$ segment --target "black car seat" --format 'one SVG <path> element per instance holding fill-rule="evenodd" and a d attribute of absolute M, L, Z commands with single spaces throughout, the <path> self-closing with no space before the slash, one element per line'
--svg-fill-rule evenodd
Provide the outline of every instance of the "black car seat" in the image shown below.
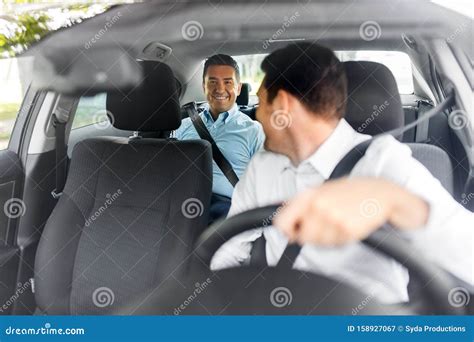
<path fill-rule="evenodd" d="M 73 150 L 69 172 L 63 193 L 46 224 L 38 247 L 35 264 L 35 295 L 38 314 L 66 315 L 71 314 L 111 314 L 130 298 L 147 294 L 182 266 L 191 254 L 194 242 L 206 226 L 212 186 L 212 158 L 210 144 L 203 140 L 177 141 L 173 139 L 102 137 L 80 141 Z M 126 94 L 118 92 L 107 94 L 107 106 L 113 126 L 120 129 L 143 132 L 172 131 L 180 126 L 179 87 L 171 69 L 163 63 L 141 62 L 145 77 L 141 86 Z"/>
<path fill-rule="evenodd" d="M 251 88 L 250 84 L 248 83 L 242 83 L 241 87 L 241 91 L 239 95 L 237 96 L 236 101 L 237 105 L 242 106 L 248 106 L 249 104 L 249 99 Z"/>
<path fill-rule="evenodd" d="M 397 85 L 394 77 L 390 70 L 382 64 L 368 61 L 344 61 L 348 83 L 348 98 L 345 118 L 354 129 L 361 133 L 372 135 L 383 133 L 403 126 L 405 122 L 403 109 Z M 421 143 L 409 143 L 408 145 L 412 150 L 413 157 L 420 161 L 442 184 L 452 195 L 453 192 L 453 168 L 448 154 L 440 148 L 433 145 Z M 400 141 L 402 137 L 397 137 Z"/>
<path fill-rule="evenodd" d="M 247 83 L 242 83 L 241 91 L 239 96 L 236 98 L 236 102 L 239 106 L 239 110 L 243 113 L 249 116 L 252 120 L 256 120 L 256 110 L 258 105 L 250 105 L 249 103 L 250 97 L 251 85 Z"/>

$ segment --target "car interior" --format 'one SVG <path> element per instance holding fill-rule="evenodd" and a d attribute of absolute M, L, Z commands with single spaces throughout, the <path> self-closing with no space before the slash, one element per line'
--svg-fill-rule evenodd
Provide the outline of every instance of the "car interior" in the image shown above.
<path fill-rule="evenodd" d="M 446 40 L 467 18 L 427 1 L 418 2 L 425 14 L 422 19 L 409 0 L 400 1 L 395 12 L 390 10 L 389 1 L 363 1 L 353 8 L 348 1 L 292 2 L 299 18 L 267 45 L 261 44 L 282 27 L 282 19 L 291 15 L 284 1 L 263 5 L 261 1 L 159 3 L 155 2 L 120 4 L 80 23 L 51 33 L 25 51 L 24 56 L 34 56 L 33 81 L 21 103 L 27 114 L 18 116 L 8 148 L 0 152 L 0 195 L 5 202 L 11 198 L 21 198 L 26 209 L 18 218 L 0 214 L 3 244 L 0 249 L 0 299 L 8 300 L 25 283 L 32 284 L 3 314 L 34 315 L 173 314 L 173 310 L 189 293 L 189 287 L 210 277 L 219 288 L 200 300 L 217 309 L 213 313 L 327 314 L 346 313 L 365 295 L 343 285 L 326 298 L 334 284 L 327 278 L 287 269 L 273 272 L 256 268 L 211 272 L 204 247 L 215 249 L 237 232 L 235 226 L 229 236 L 212 231 L 213 245 L 202 238 L 207 229 L 212 189 L 212 148 L 205 140 L 178 141 L 172 135 L 187 115 L 180 107 L 194 100 L 201 110 L 206 104 L 202 88 L 203 61 L 215 52 L 235 56 L 267 54 L 294 41 L 302 40 L 319 43 L 338 51 L 376 51 L 399 52 L 409 56 L 413 93 L 401 95 L 395 75 L 383 62 L 358 59 L 344 61 L 348 82 L 346 119 L 355 130 L 373 136 L 397 130 L 418 120 L 452 96 L 454 102 L 449 108 L 397 136 L 457 200 L 472 211 L 474 201 L 466 201 L 466 196 L 474 191 L 474 135 L 469 124 L 460 128 L 453 126 L 450 114 L 461 109 L 472 119 L 472 46 L 461 33 L 458 40 Z M 366 314 L 407 313 L 446 313 L 447 305 L 431 308 L 429 304 L 446 287 L 444 278 L 427 290 L 410 281 L 409 290 L 411 306 L 402 305 L 384 306 L 374 302 Z M 315 293 L 312 284 L 319 283 L 318 294 L 307 300 L 295 298 L 299 310 L 278 312 L 258 299 L 258 294 L 271 289 L 270 284 L 287 283 L 299 278 L 298 292 Z M 254 85 L 244 80 L 237 101 L 240 110 L 254 121 L 257 108 Z M 114 306 L 100 307 L 91 300 L 92 292 L 101 287 L 114 288 Z M 359 33 L 361 23 L 376 19 L 382 34 L 376 39 L 364 39 Z M 122 17 L 88 50 L 83 45 L 118 12 Z M 406 256 L 411 275 L 427 278 L 434 270 Z M 238 217 L 249 227 L 276 209 L 267 209 Z M 191 218 L 182 209 L 189 198 L 203 204 Z M 198 36 L 183 36 L 183 24 L 198 21 Z M 209 314 L 195 303 L 185 313 Z M 320 310 L 311 311 L 317 301 L 326 301 Z M 259 278 L 247 291 L 241 290 L 253 278 Z M 381 104 L 389 102 L 380 112 L 373 105 Z M 240 288 L 231 294 L 222 288 Z M 225 307 L 231 299 L 239 305 Z"/>

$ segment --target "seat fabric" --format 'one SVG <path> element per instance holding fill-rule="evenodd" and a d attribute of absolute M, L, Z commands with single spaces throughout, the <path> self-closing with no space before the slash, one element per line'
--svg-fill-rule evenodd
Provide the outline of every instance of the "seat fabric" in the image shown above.
<path fill-rule="evenodd" d="M 85 140 L 77 144 L 73 150 L 69 172 L 63 193 L 45 226 L 38 248 L 35 263 L 35 296 L 39 313 L 60 315 L 75 314 L 111 314 L 134 298 L 147 295 L 180 268 L 185 267 L 192 253 L 195 240 L 207 225 L 212 185 L 212 158 L 210 144 L 202 140 L 179 141 L 168 139 L 103 137 Z M 139 113 L 129 113 L 133 105 L 120 107 L 116 105 L 113 114 L 123 129 L 136 130 L 145 124 L 147 131 L 157 131 L 177 128 L 180 123 L 175 80 L 171 70 L 163 64 L 152 69 L 150 64 L 144 68 L 149 79 L 144 85 L 147 92 L 139 101 L 146 101 L 148 96 L 153 96 L 148 87 L 157 82 L 160 89 L 168 88 L 169 98 L 165 98 L 154 106 L 136 106 L 144 110 Z M 116 101 L 127 101 L 125 93 L 124 98 L 114 97 Z"/>

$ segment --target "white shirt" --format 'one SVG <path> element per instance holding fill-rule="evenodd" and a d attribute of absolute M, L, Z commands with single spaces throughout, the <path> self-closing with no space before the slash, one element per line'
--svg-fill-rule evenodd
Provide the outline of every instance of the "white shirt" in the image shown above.
<path fill-rule="evenodd" d="M 422 164 L 412 157 L 410 148 L 402 144 L 390 136 L 384 136 L 375 139 L 366 152 L 350 173 L 350 177 L 379 177 L 395 182 L 424 199 L 431 206 L 427 226 L 408 232 L 396 231 L 413 242 L 413 252 L 422 254 L 466 282 L 473 283 L 473 243 L 474 215 L 456 202 L 440 183 Z M 294 167 L 287 156 L 262 150 L 254 156 L 234 191 L 229 216 L 258 207 L 284 202 L 303 190 L 323 183 L 341 159 L 356 145 L 371 137 L 356 132 L 343 118 L 334 131 L 311 157 Z M 384 302 L 399 302 L 408 300 L 407 287 L 409 278 L 407 270 L 393 259 L 386 257 L 359 242 L 337 247 L 326 247 L 311 245 L 304 245 L 293 266 L 298 269 L 323 274 L 349 283 Z M 268 264 L 272 266 L 277 264 L 288 242 L 285 236 L 277 229 L 271 226 L 242 233 L 225 243 L 215 254 L 211 263 L 211 269 L 219 269 L 237 266 L 249 260 L 252 243 L 263 233 L 266 239 L 266 253 Z"/>

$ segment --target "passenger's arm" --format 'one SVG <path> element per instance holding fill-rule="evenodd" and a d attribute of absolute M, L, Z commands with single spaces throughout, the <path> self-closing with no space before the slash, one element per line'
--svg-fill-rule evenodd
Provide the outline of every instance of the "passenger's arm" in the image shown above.
<path fill-rule="evenodd" d="M 263 145 L 265 138 L 265 137 L 262 126 L 261 125 L 259 122 L 255 122 L 256 128 L 256 132 L 252 147 L 253 152 L 252 155 L 259 151 L 263 146 Z"/>
<path fill-rule="evenodd" d="M 252 243 L 262 234 L 261 229 L 254 229 L 254 230 L 243 233 L 236 236 L 224 244 L 216 253 L 212 259 L 211 264 L 211 269 L 214 270 L 239 266 L 249 260 Z M 232 216 L 244 211 L 254 208 L 258 206 L 255 190 L 255 165 L 256 161 L 252 160 L 249 164 L 244 175 L 237 184 L 233 193 L 231 207 L 229 211 L 228 217 Z"/>

